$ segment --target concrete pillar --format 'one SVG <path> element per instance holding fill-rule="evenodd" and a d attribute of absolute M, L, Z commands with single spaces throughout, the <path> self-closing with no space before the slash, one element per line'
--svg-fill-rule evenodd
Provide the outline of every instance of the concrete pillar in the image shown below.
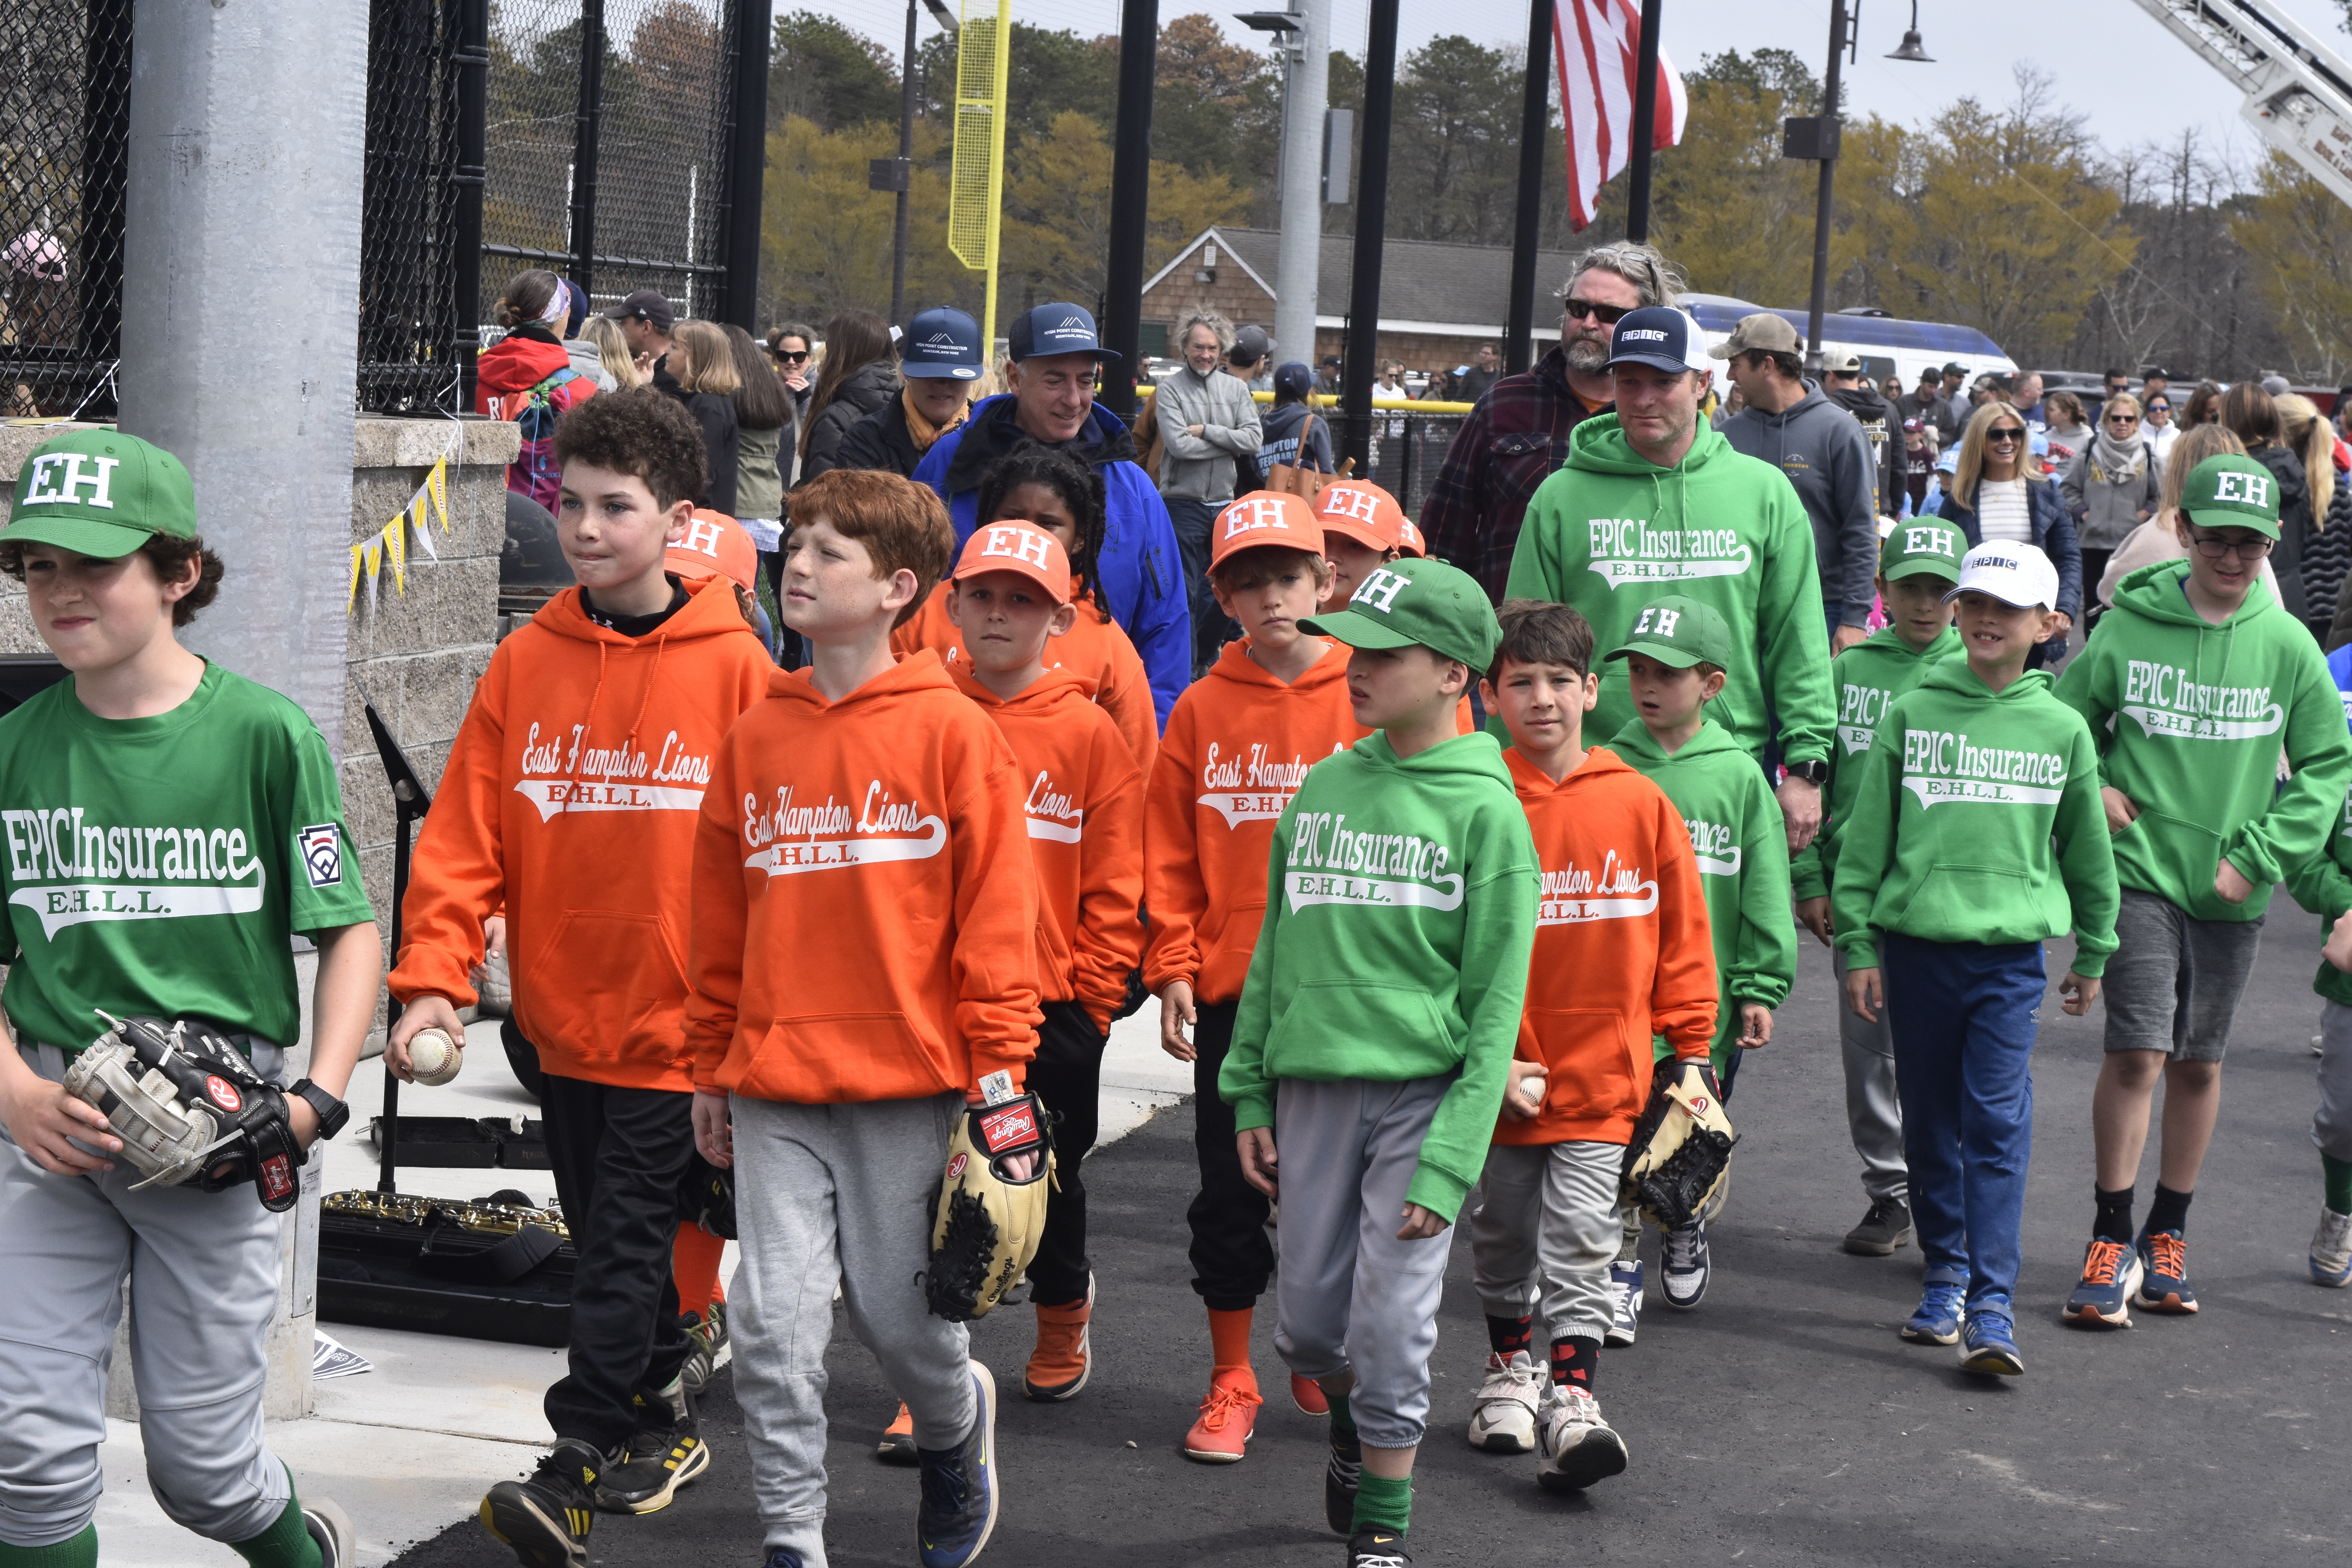
<path fill-rule="evenodd" d="M 176 453 L 192 471 L 202 532 L 228 567 L 219 602 L 192 627 L 189 644 L 221 664 L 293 697 L 341 755 L 346 630 L 344 609 L 354 417 L 368 7 L 355 3 L 287 5 L 275 0 L 180 0 L 136 7 L 130 121 L 120 426 Z"/>
<path fill-rule="evenodd" d="M 1300 32 L 1289 36 L 1295 51 L 1287 75 L 1281 178 L 1282 199 L 1276 285 L 1276 361 L 1315 363 L 1317 299 L 1324 201 L 1321 185 L 1328 88 L 1331 0 L 1292 0 L 1291 12 L 1303 23 Z"/>

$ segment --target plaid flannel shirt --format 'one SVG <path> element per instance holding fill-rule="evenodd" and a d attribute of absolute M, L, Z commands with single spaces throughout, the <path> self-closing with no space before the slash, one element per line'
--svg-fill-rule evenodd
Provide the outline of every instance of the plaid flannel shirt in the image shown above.
<path fill-rule="evenodd" d="M 1460 426 L 1423 502 L 1419 522 L 1433 553 L 1474 574 L 1497 604 L 1501 601 L 1526 509 L 1540 483 L 1567 458 L 1570 432 L 1584 419 L 1611 409 L 1588 410 L 1569 385 L 1564 352 L 1556 344 L 1530 371 L 1500 379 Z"/>

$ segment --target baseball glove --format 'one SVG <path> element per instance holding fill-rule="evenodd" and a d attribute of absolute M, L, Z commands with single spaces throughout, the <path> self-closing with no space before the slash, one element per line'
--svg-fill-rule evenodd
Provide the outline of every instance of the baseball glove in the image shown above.
<path fill-rule="evenodd" d="M 1033 1260 L 1041 1239 L 1054 1164 L 1048 1113 L 1034 1092 L 994 1104 L 967 1107 L 950 1140 L 945 1173 L 934 1215 L 929 1264 L 923 1280 L 929 1311 L 951 1322 L 982 1318 L 999 1302 Z M 1031 1152 L 1040 1155 L 1030 1179 L 1015 1183 L 1005 1174 L 1004 1161 Z"/>
<path fill-rule="evenodd" d="M 259 1077 L 234 1044 L 213 1026 L 193 1018 L 171 1022 L 139 1016 L 120 1021 L 100 1011 L 110 1027 L 79 1055 L 63 1081 L 67 1091 L 98 1107 L 124 1144 L 123 1156 L 146 1175 L 135 1187 L 186 1184 L 215 1193 L 250 1180 L 266 1209 L 280 1213 L 295 1205 L 304 1153 L 288 1121 L 284 1095 Z"/>
<path fill-rule="evenodd" d="M 1700 1216 L 1727 1177 L 1729 1158 L 1737 1138 L 1724 1112 L 1711 1070 L 1702 1063 L 1662 1064 L 1654 1074 L 1650 1098 L 1629 1140 L 1621 1178 L 1621 1195 L 1654 1223 L 1669 1229 L 1683 1227 Z"/>

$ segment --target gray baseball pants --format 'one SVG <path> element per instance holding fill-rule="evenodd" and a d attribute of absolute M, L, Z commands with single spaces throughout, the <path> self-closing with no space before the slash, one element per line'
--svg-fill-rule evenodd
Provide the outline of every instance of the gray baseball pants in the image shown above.
<path fill-rule="evenodd" d="M 1873 1203 L 1886 1199 L 1907 1203 L 1907 1168 L 1903 1140 L 1901 1110 L 1888 1010 L 1882 1005 L 1877 1022 L 1864 1021 L 1844 1003 L 1847 963 L 1843 950 L 1833 950 L 1832 959 L 1837 1014 L 1844 1077 L 1846 1115 L 1853 1148 L 1863 1163 L 1862 1184 Z"/>
<path fill-rule="evenodd" d="M 1619 1187 L 1624 1144 L 1578 1141 L 1546 1145 L 1490 1147 L 1481 1183 L 1485 1204 L 1471 1223 L 1474 1276 L 1484 1311 L 1494 1317 L 1518 1318 L 1540 1310 L 1544 1331 L 1540 1345 L 1570 1336 L 1601 1340 L 1613 1314 L 1609 1269 L 1620 1248 Z"/>
<path fill-rule="evenodd" d="M 918 1276 L 927 1268 L 932 1214 L 962 1095 L 950 1093 L 926 1099 L 832 1105 L 799 1105 L 734 1097 L 730 1100 L 741 1247 L 730 1300 L 736 1394 L 742 1409 L 766 1550 L 790 1549 L 807 1568 L 825 1568 L 825 1352 L 833 1333 L 833 1298 L 838 1285 L 850 1330 L 876 1357 L 894 1392 L 909 1406 L 918 1447 L 944 1450 L 968 1436 L 976 1414 L 965 1327 L 930 1316 Z"/>
<path fill-rule="evenodd" d="M 1312 1380 L 1353 1371 L 1349 1408 L 1363 1443 L 1384 1448 L 1411 1447 L 1422 1441 L 1429 1405 L 1429 1372 L 1451 1232 L 1411 1242 L 1396 1238 L 1424 1136 L 1450 1079 L 1431 1078 L 1400 1082 L 1278 1080 L 1276 1110 L 1280 1210 L 1276 1348 L 1292 1372 Z"/>
<path fill-rule="evenodd" d="M 131 1347 L 150 1489 L 167 1517 L 205 1537 L 226 1543 L 252 1539 L 278 1521 L 290 1496 L 288 1468 L 263 1443 L 265 1336 L 278 1309 L 283 1226 L 248 1184 L 210 1194 L 190 1185 L 130 1190 L 143 1173 L 118 1155 L 112 1172 L 72 1176 L 47 1173 L 0 1128 L 0 1253 L 10 1277 L 0 1295 L 0 1542 L 33 1549 L 70 1540 L 90 1524 L 105 1486 L 99 1449 L 106 1436 L 105 1388 L 127 1272 L 131 1280 Z M 62 1081 L 66 1062 L 56 1047 L 25 1046 L 20 1055 L 43 1078 Z M 257 1043 L 253 1066 L 268 1081 L 281 1083 L 282 1052 Z"/>

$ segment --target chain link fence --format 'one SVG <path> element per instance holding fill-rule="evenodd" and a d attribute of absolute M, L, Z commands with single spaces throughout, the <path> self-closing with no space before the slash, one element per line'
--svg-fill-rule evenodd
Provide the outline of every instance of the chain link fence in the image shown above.
<path fill-rule="evenodd" d="M 461 326 L 456 291 L 459 207 L 457 54 L 461 0 L 371 0 L 361 256 L 358 395 L 361 410 L 376 414 L 456 408 Z"/>
<path fill-rule="evenodd" d="M 1428 415 L 1376 409 L 1370 416 L 1371 437 L 1370 464 L 1365 477 L 1391 493 L 1408 516 L 1417 518 L 1447 450 L 1466 415 Z M 1335 456 L 1346 454 L 1353 422 L 1337 408 L 1316 408 L 1316 419 L 1327 426 Z"/>
<path fill-rule="evenodd" d="M 0 7 L 0 416 L 114 416 L 114 372 L 120 353 L 132 0 L 10 0 Z"/>

